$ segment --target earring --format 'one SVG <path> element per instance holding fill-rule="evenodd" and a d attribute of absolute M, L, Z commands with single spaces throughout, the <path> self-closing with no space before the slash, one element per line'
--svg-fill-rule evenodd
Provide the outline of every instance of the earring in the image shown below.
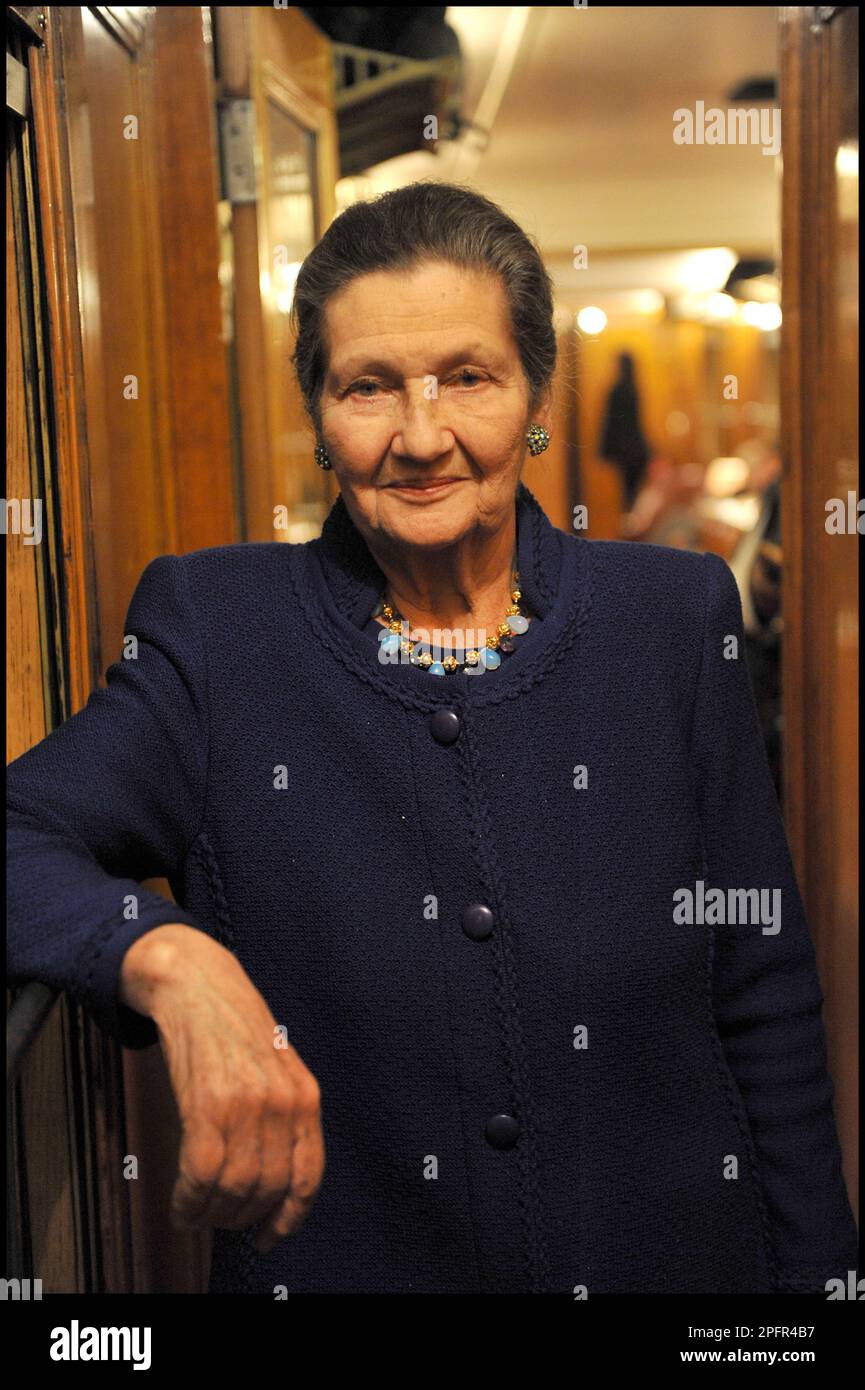
<path fill-rule="evenodd" d="M 529 451 L 532 456 L 538 455 L 546 450 L 550 441 L 550 435 L 541 425 L 533 424 L 527 432 L 527 440 Z"/>
<path fill-rule="evenodd" d="M 328 470 L 332 468 L 332 464 L 329 460 L 326 449 L 322 444 L 315 445 L 314 455 L 315 461 L 319 468 L 324 470 Z"/>

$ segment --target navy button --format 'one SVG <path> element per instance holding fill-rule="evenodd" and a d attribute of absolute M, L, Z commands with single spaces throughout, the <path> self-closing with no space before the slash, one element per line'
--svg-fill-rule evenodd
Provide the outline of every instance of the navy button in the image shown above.
<path fill-rule="evenodd" d="M 452 709 L 437 709 L 429 721 L 430 731 L 434 739 L 440 744 L 449 745 L 455 742 L 459 735 L 461 726 L 459 717 Z"/>
<path fill-rule="evenodd" d="M 506 1114 L 501 1114 L 493 1117 L 487 1122 L 485 1129 L 485 1136 L 490 1145 L 497 1149 L 504 1150 L 513 1148 L 517 1142 L 520 1132 L 519 1124 L 514 1117 Z"/>
<path fill-rule="evenodd" d="M 466 936 L 476 941 L 486 940 L 492 933 L 494 924 L 494 915 L 485 904 L 475 903 L 466 908 L 462 916 L 462 928 Z"/>

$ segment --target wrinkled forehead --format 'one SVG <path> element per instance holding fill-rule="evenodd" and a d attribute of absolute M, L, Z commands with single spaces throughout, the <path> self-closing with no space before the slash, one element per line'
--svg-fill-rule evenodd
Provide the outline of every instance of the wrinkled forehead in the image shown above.
<path fill-rule="evenodd" d="M 510 362 L 516 351 L 504 287 L 497 275 L 439 264 L 400 271 L 380 271 L 357 277 L 328 300 L 323 313 L 323 340 L 327 373 L 334 378 L 359 371 L 437 371 L 456 362 L 482 361 L 499 368 Z"/>

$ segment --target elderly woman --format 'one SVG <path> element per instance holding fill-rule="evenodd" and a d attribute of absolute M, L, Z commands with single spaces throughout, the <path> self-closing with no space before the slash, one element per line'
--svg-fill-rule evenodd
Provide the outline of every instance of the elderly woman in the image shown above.
<path fill-rule="evenodd" d="M 184 1127 L 173 1219 L 215 1232 L 210 1292 L 701 1294 L 816 1290 L 855 1267 L 855 1229 L 842 1177 L 815 959 L 748 686 L 737 585 L 721 559 L 637 544 L 593 542 L 555 529 L 520 479 L 527 455 L 547 446 L 555 353 L 550 282 L 534 244 L 502 210 L 469 189 L 424 182 L 352 207 L 335 221 L 303 265 L 296 284 L 296 374 L 317 435 L 316 457 L 341 486 L 320 538 L 306 544 L 238 544 L 154 559 L 141 576 L 126 621 L 138 651 L 113 665 L 85 708 L 10 766 L 12 977 L 41 979 L 73 992 L 126 1047 L 162 1046 Z M 176 904 L 139 886 L 154 874 L 168 877 Z"/>

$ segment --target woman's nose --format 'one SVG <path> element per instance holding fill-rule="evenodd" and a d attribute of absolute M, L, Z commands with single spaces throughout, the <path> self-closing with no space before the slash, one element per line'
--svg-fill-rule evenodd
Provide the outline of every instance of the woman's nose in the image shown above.
<path fill-rule="evenodd" d="M 394 451 L 421 460 L 426 458 L 433 459 L 439 457 L 452 446 L 454 439 L 453 432 L 444 426 L 441 420 L 438 399 L 424 395 L 408 398 L 403 403 L 393 444 Z"/>

